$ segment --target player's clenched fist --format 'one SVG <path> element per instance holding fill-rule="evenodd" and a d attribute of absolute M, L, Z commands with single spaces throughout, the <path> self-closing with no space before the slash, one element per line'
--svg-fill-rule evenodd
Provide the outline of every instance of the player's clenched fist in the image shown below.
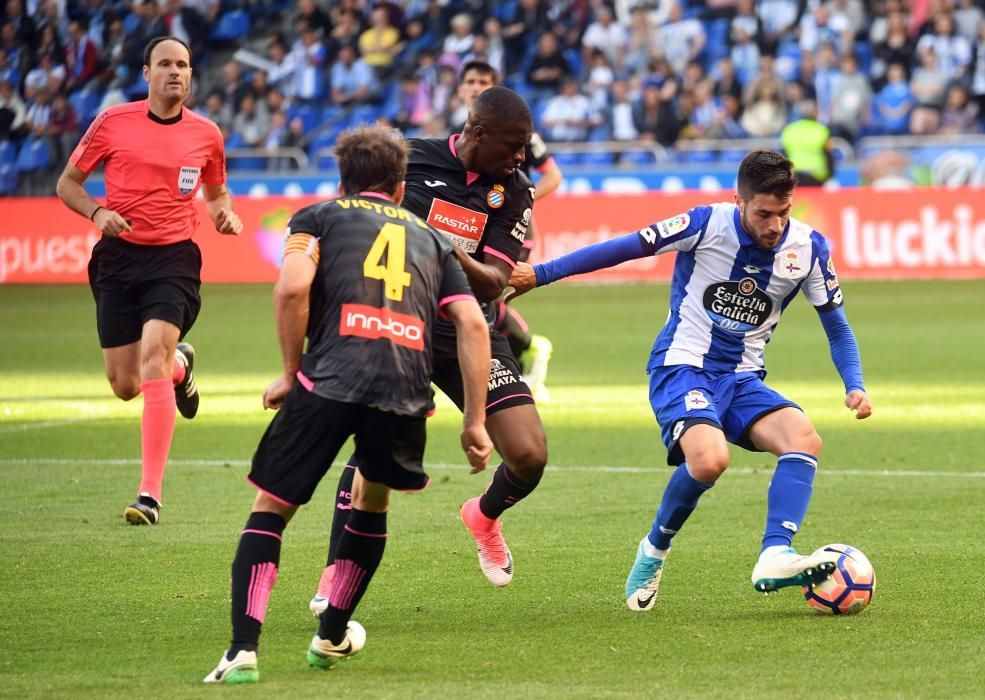
<path fill-rule="evenodd" d="M 117 237 L 123 231 L 132 231 L 130 224 L 119 214 L 115 211 L 100 207 L 95 213 L 93 217 L 93 221 L 101 233 L 106 236 Z"/>
<path fill-rule="evenodd" d="M 226 234 L 237 235 L 241 233 L 243 226 L 241 221 L 237 214 L 228 208 L 221 208 L 217 213 L 214 221 L 216 229 L 219 233 Z"/>
<path fill-rule="evenodd" d="M 461 443 L 471 467 L 470 471 L 471 475 L 486 469 L 493 447 L 492 442 L 483 424 L 479 423 L 464 428 L 461 435 Z"/>
<path fill-rule="evenodd" d="M 846 395 L 845 406 L 856 412 L 856 419 L 864 419 L 872 415 L 872 405 L 870 399 L 864 391 L 860 390 L 854 390 Z"/>

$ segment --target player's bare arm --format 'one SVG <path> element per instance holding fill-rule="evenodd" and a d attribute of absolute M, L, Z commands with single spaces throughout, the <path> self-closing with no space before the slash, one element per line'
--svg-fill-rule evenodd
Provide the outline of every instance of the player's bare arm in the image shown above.
<path fill-rule="evenodd" d="M 845 402 L 846 407 L 855 412 L 857 419 L 861 420 L 871 416 L 873 410 L 871 402 L 866 392 L 862 390 L 857 389 L 850 392 L 846 395 Z"/>
<path fill-rule="evenodd" d="M 536 274 L 532 265 L 524 262 L 519 262 L 516 267 L 512 272 L 508 284 L 514 291 L 508 295 L 508 300 L 524 294 L 537 286 Z"/>
<path fill-rule="evenodd" d="M 480 301 L 490 301 L 498 298 L 505 288 L 510 277 L 511 269 L 508 263 L 493 256 L 485 255 L 482 262 L 474 259 L 458 246 L 453 246 L 457 257 L 467 276 L 474 292 Z"/>
<path fill-rule="evenodd" d="M 563 177 L 560 168 L 552 158 L 545 163 L 538 171 L 540 175 L 535 187 L 534 198 L 535 202 L 551 194 L 558 188 L 562 181 Z"/>
<path fill-rule="evenodd" d="M 274 290 L 274 300 L 276 323 L 284 370 L 283 374 L 269 385 L 263 396 L 264 408 L 278 409 L 294 385 L 303 350 L 309 315 L 309 293 L 318 266 L 312 258 L 304 254 L 286 252 L 279 278 Z"/>
<path fill-rule="evenodd" d="M 243 226 L 239 217 L 232 209 L 231 197 L 225 184 L 212 185 L 203 183 L 203 195 L 205 199 L 208 213 L 219 233 L 234 235 L 241 233 Z"/>
<path fill-rule="evenodd" d="M 443 310 L 456 327 L 458 355 L 463 379 L 465 402 L 463 413 L 463 427 L 461 435 L 461 444 L 471 466 L 470 474 L 478 473 L 487 467 L 492 448 L 492 443 L 485 428 L 485 409 L 491 350 L 490 346 L 488 325 L 479 305 L 472 299 L 450 302 Z"/>
<path fill-rule="evenodd" d="M 123 230 L 132 231 L 131 226 L 121 215 L 114 211 L 101 206 L 84 188 L 84 183 L 89 174 L 69 162 L 66 166 L 57 183 L 56 192 L 65 205 L 75 212 L 91 220 L 103 235 L 114 237 L 118 236 Z"/>

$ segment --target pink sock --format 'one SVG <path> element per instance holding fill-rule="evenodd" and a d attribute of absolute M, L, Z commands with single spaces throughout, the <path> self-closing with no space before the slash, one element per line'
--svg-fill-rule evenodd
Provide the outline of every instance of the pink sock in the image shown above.
<path fill-rule="evenodd" d="M 176 415 L 176 405 L 173 385 L 170 379 L 156 379 L 141 382 L 141 388 L 144 398 L 144 404 L 141 424 L 142 438 L 142 479 L 139 491 L 152 496 L 161 503 L 162 484 L 175 425 Z"/>
<path fill-rule="evenodd" d="M 178 359 L 177 353 L 173 361 L 173 368 L 172 381 L 173 385 L 176 385 L 183 381 L 186 375 L 186 365 Z"/>

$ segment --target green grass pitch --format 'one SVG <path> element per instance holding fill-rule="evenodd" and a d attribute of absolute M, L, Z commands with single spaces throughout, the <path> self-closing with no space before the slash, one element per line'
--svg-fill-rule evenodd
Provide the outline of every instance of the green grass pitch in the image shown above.
<path fill-rule="evenodd" d="M 981 698 L 985 684 L 983 588 L 985 489 L 985 282 L 848 283 L 847 311 L 859 340 L 876 415 L 859 423 L 846 409 L 820 324 L 802 298 L 793 303 L 768 350 L 769 383 L 803 405 L 825 440 L 812 506 L 797 543 L 802 550 L 844 541 L 869 554 L 879 580 L 873 604 L 857 617 L 827 618 L 811 612 L 797 589 L 765 598 L 752 590 L 749 579 L 763 525 L 772 459 L 735 449 L 733 467 L 707 496 L 675 543 L 655 610 L 640 616 L 625 609 L 621 590 L 638 541 L 647 530 L 669 472 L 647 400 L 644 362 L 666 312 L 667 286 L 554 286 L 517 302 L 533 328 L 556 344 L 549 383 L 553 401 L 541 409 L 551 448 L 550 468 L 537 492 L 503 520 L 517 568 L 511 587 L 495 590 L 480 574 L 471 541 L 457 519 L 459 503 L 481 491 L 488 476 L 469 477 L 457 445 L 458 413 L 445 401 L 430 423 L 428 459 L 434 484 L 423 494 L 394 496 L 386 557 L 356 616 L 369 632 L 365 651 L 328 673 L 306 668 L 305 650 L 316 625 L 305 608 L 322 567 L 336 470 L 287 530 L 280 574 L 261 641 L 261 685 L 231 690 L 200 685 L 228 643 L 228 568 L 254 492 L 243 479 L 251 454 L 270 416 L 260 408 L 261 391 L 280 369 L 268 287 L 207 287 L 202 315 L 189 338 L 198 348 L 197 378 L 203 397 L 198 419 L 178 422 L 159 527 L 129 528 L 121 517 L 138 481 L 140 399 L 127 404 L 113 398 L 103 375 L 88 289 L 0 287 L 0 470 L 4 492 L 0 502 L 0 697 L 162 697 L 553 698 L 680 697 Z"/>

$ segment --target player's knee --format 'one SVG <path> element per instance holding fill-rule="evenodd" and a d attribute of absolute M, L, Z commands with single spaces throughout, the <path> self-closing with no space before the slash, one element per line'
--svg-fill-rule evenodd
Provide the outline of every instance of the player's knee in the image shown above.
<path fill-rule="evenodd" d="M 688 470 L 695 479 L 704 483 L 711 483 L 717 480 L 729 465 L 729 454 L 727 446 L 723 444 L 706 446 L 687 455 Z"/>
<path fill-rule="evenodd" d="M 813 426 L 809 426 L 798 437 L 798 445 L 794 450 L 815 456 L 819 456 L 822 448 L 822 439 Z"/>
<path fill-rule="evenodd" d="M 526 482 L 539 480 L 545 468 L 547 461 L 547 449 L 546 440 L 542 435 L 533 437 L 520 445 L 514 445 L 509 454 L 504 456 L 508 466 L 519 478 Z"/>
<path fill-rule="evenodd" d="M 108 380 L 115 395 L 119 398 L 125 401 L 131 400 L 140 394 L 140 387 L 139 378 L 127 375 L 112 374 L 108 376 Z"/>

